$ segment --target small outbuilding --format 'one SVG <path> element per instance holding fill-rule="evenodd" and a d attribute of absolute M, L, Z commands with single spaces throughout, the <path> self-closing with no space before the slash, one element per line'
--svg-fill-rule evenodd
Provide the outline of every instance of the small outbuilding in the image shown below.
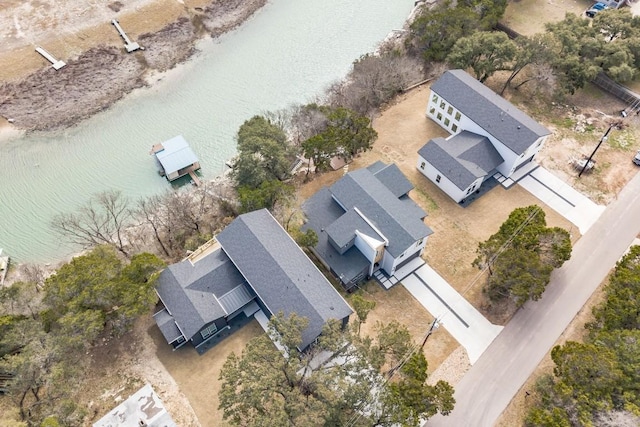
<path fill-rule="evenodd" d="M 195 182 L 198 182 L 194 172 L 200 169 L 199 160 L 182 135 L 179 135 L 160 144 L 157 144 L 152 147 L 152 154 L 154 154 L 159 164 L 161 175 L 165 176 L 169 181 L 173 181 L 185 175 L 191 175 Z"/>

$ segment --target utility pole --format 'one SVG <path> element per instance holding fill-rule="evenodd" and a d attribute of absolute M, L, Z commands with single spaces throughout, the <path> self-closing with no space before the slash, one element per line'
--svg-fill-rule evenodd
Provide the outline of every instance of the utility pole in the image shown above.
<path fill-rule="evenodd" d="M 615 123 L 611 123 L 609 127 L 601 138 L 597 145 L 589 157 L 586 161 L 579 174 L 578 177 L 580 177 L 588 166 L 593 157 L 603 142 L 607 140 L 608 136 L 608 135 L 613 128 L 618 126 L 620 124 L 617 122 L 613 122 Z"/>
<path fill-rule="evenodd" d="M 431 325 L 424 338 L 420 348 L 422 350 L 431 334 L 440 326 L 439 322 L 437 318 L 434 318 L 434 319 Z"/>

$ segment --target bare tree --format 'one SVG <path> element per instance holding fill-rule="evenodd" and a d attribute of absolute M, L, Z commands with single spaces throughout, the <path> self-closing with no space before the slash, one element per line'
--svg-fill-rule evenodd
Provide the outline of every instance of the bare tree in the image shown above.
<path fill-rule="evenodd" d="M 124 231 L 131 223 L 132 218 L 128 200 L 120 191 L 111 190 L 99 193 L 91 199 L 85 205 L 80 207 L 77 212 L 60 214 L 55 216 L 52 222 L 52 228 L 62 236 L 71 242 L 86 247 L 90 247 L 101 244 L 108 244 L 113 246 L 125 256 L 129 257 L 124 236 Z"/>
<path fill-rule="evenodd" d="M 369 114 L 407 87 L 424 79 L 424 71 L 420 60 L 391 52 L 386 52 L 379 55 L 365 55 L 355 62 L 352 70 L 344 81 L 334 84 L 328 91 L 329 104 L 333 106 L 342 106 L 358 112 L 363 115 Z"/>

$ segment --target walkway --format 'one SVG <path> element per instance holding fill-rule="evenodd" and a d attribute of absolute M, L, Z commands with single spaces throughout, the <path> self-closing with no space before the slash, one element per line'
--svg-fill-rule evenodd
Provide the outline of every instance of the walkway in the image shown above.
<path fill-rule="evenodd" d="M 410 261 L 405 265 L 398 269 L 396 271 L 394 275 L 390 277 L 388 276 L 380 269 L 373 273 L 374 278 L 387 290 L 399 282 L 403 279 L 411 274 L 425 263 L 419 256 Z"/>
<path fill-rule="evenodd" d="M 485 350 L 501 331 L 503 327 L 491 323 L 480 313 L 461 295 L 452 287 L 434 270 L 429 265 L 425 264 L 401 281 L 404 286 L 447 330 L 466 350 L 472 365 L 477 361 Z"/>
<path fill-rule="evenodd" d="M 579 228 L 581 234 L 584 235 L 605 210 L 605 206 L 598 205 L 582 194 L 573 188 L 567 183 L 554 175 L 543 167 L 538 167 L 519 180 L 518 184 Z"/>

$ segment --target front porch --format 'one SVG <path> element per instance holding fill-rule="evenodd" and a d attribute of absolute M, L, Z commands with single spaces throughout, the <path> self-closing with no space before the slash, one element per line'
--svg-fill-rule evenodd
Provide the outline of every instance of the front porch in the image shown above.
<path fill-rule="evenodd" d="M 387 290 L 395 285 L 403 279 L 425 264 L 425 261 L 419 256 L 410 260 L 404 265 L 397 269 L 391 277 L 381 269 L 377 270 L 373 275 L 374 279 L 384 288 Z"/>

